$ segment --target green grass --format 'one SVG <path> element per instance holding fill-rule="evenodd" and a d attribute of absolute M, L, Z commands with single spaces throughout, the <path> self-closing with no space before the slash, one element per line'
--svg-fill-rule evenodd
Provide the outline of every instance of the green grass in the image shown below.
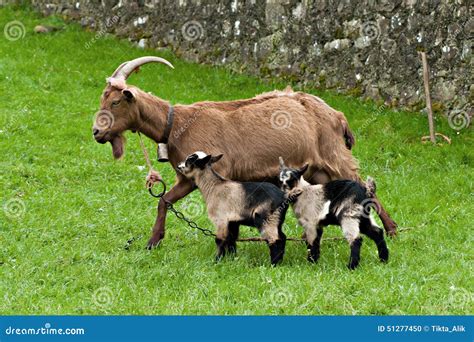
<path fill-rule="evenodd" d="M 289 243 L 283 265 L 270 268 L 267 246 L 256 243 L 240 243 L 238 257 L 215 264 L 213 260 L 215 249 L 213 239 L 194 233 L 172 215 L 168 215 L 166 239 L 159 248 L 150 252 L 144 248 L 155 218 L 157 202 L 144 190 L 145 164 L 136 135 L 129 133 L 125 159 L 113 161 L 110 145 L 96 144 L 91 135 L 91 126 L 107 76 L 123 61 L 143 55 L 156 54 L 171 59 L 176 70 L 154 65 L 144 67 L 140 74 L 132 76 L 129 82 L 175 103 L 190 103 L 201 100 L 226 100 L 250 97 L 286 84 L 269 84 L 252 77 L 232 74 L 222 69 L 185 63 L 166 51 L 143 51 L 111 36 L 99 38 L 89 50 L 84 47 L 95 36 L 72 24 L 52 35 L 36 35 L 31 31 L 37 23 L 62 23 L 58 18 L 41 18 L 31 11 L 2 8 L 0 12 L 0 28 L 12 20 L 20 20 L 26 28 L 25 38 L 12 42 L 0 35 L 0 150 L 1 154 L 0 269 L 0 314 L 383 314 L 473 314 L 473 294 L 473 139 L 472 130 L 465 129 L 458 134 L 449 127 L 445 118 L 437 116 L 437 130 L 452 137 L 452 145 L 433 146 L 420 144 L 420 137 L 427 134 L 427 120 L 421 114 L 378 109 L 375 104 L 314 89 L 305 90 L 321 96 L 331 105 L 346 114 L 358 140 L 353 152 L 360 162 L 363 176 L 372 175 L 378 182 L 378 193 L 395 220 L 403 227 L 413 227 L 389 242 L 391 257 L 389 264 L 379 264 L 373 243 L 365 239 L 360 268 L 351 273 L 346 267 L 349 250 L 344 240 L 323 241 L 321 261 L 315 266 L 305 261 L 306 249 L 301 243 Z M 195 192 L 176 206 L 203 226 L 210 227 L 199 193 Z M 300 236 L 300 230 L 291 214 L 287 219 L 287 235 Z M 166 165 L 156 165 L 170 185 L 174 180 L 172 170 Z M 141 235 L 128 252 L 122 249 L 128 238 Z M 325 237 L 342 236 L 339 228 L 330 226 Z M 244 228 L 245 236 L 255 235 L 255 230 Z M 151 141 L 146 141 L 150 151 L 155 148 Z M 19 216 L 13 213 L 19 205 Z"/>

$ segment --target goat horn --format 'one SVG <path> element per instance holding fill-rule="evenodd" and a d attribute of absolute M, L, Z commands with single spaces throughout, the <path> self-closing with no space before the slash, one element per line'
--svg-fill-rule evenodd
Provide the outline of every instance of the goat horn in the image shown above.
<path fill-rule="evenodd" d="M 113 72 L 112 78 L 121 79 L 125 80 L 129 77 L 131 73 L 142 65 L 152 62 L 160 63 L 165 64 L 174 69 L 173 65 L 165 59 L 159 57 L 151 56 L 143 57 L 134 59 L 134 60 L 123 63 Z"/>
<path fill-rule="evenodd" d="M 118 74 L 121 70 L 128 62 L 125 62 L 121 64 L 114 72 L 111 77 L 113 78 L 117 77 Z"/>

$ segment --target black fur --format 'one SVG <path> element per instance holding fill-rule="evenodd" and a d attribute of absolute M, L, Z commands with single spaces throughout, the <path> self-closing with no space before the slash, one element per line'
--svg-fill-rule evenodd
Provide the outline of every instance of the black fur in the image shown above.
<path fill-rule="evenodd" d="M 360 237 L 353 241 L 350 247 L 351 247 L 351 253 L 349 262 L 348 267 L 349 269 L 353 270 L 359 265 L 360 257 L 360 251 L 362 244 L 362 238 Z"/>
<path fill-rule="evenodd" d="M 283 258 L 285 251 L 286 240 L 286 236 L 281 230 L 280 233 L 279 231 L 280 239 L 278 240 L 274 243 L 270 245 L 269 244 L 270 252 L 271 264 L 274 266 L 281 262 Z"/>
<path fill-rule="evenodd" d="M 269 229 L 278 229 L 276 236 L 273 236 L 269 245 L 271 262 L 273 266 L 282 261 L 285 250 L 286 237 L 282 230 L 282 227 L 286 213 L 290 203 L 283 191 L 273 184 L 265 182 L 241 182 L 243 183 L 233 182 L 238 184 L 239 189 L 235 191 L 243 191 L 243 199 L 242 203 L 233 203 L 245 209 L 239 214 L 243 219 L 233 222 L 227 222 L 227 234 L 225 240 L 218 238 L 215 239 L 217 249 L 216 260 L 219 260 L 228 254 L 235 254 L 237 249 L 236 242 L 238 238 L 240 225 L 252 226 L 258 228 L 261 233 L 272 214 L 274 219 L 278 219 L 277 227 L 274 226 Z M 223 182 L 231 182 L 215 172 L 211 165 L 219 160 L 223 154 L 215 156 L 205 154 L 201 155 L 197 152 L 188 156 L 184 162 L 184 166 L 178 164 L 178 169 L 185 173 L 198 168 L 202 170 L 208 167 L 215 177 L 216 184 Z"/>
<path fill-rule="evenodd" d="M 244 191 L 246 200 L 244 205 L 248 208 L 252 208 L 256 207 L 263 202 L 270 201 L 272 210 L 275 210 L 279 208 L 288 207 L 289 203 L 284 204 L 287 202 L 286 197 L 283 191 L 279 189 L 276 185 L 269 183 L 264 182 L 260 183 L 256 182 L 244 182 L 241 184 Z"/>
<path fill-rule="evenodd" d="M 349 201 L 353 204 L 361 204 L 364 212 L 355 217 L 359 222 L 359 229 L 361 233 L 367 236 L 374 241 L 377 247 L 379 257 L 382 262 L 388 261 L 389 253 L 384 237 L 383 230 L 372 224 L 369 218 L 371 207 L 375 206 L 372 199 L 375 194 L 376 185 L 373 179 L 369 178 L 368 183 L 368 188 L 357 182 L 350 180 L 337 180 L 329 182 L 323 185 L 323 198 L 317 199 L 323 202 L 330 201 L 329 212 L 324 219 L 320 220 L 317 229 L 317 236 L 315 240 L 307 242 L 308 252 L 308 261 L 312 262 L 316 262 L 320 255 L 320 243 L 323 231 L 323 227 L 330 225 L 340 225 L 344 214 L 344 202 Z M 282 188 L 286 190 L 290 190 L 297 186 L 306 169 L 305 167 L 298 169 L 290 168 L 285 166 L 283 160 L 280 160 L 280 183 Z M 358 237 L 351 243 L 351 254 L 348 266 L 351 270 L 358 266 L 360 258 L 360 250 L 362 243 L 362 238 Z"/>
<path fill-rule="evenodd" d="M 314 263 L 317 262 L 320 256 L 320 247 L 321 239 L 323 234 L 323 230 L 322 227 L 318 227 L 317 230 L 317 236 L 315 240 L 313 241 L 312 245 L 307 244 L 308 252 L 307 260 Z"/>
<path fill-rule="evenodd" d="M 360 227 L 362 233 L 367 236 L 374 241 L 377 247 L 380 261 L 387 262 L 389 257 L 389 251 L 387 247 L 384 237 L 383 229 L 373 226 L 368 218 L 362 216 Z"/>
<path fill-rule="evenodd" d="M 363 202 L 366 198 L 366 188 L 359 183 L 354 181 L 348 180 L 336 180 L 326 183 L 324 186 L 324 193 L 326 198 L 336 205 L 339 205 L 342 201 L 346 199 L 354 196 L 354 202 L 359 204 Z"/>
<path fill-rule="evenodd" d="M 286 213 L 290 203 L 283 192 L 278 187 L 271 183 L 243 182 L 242 185 L 245 195 L 245 200 L 244 205 L 247 212 L 252 212 L 252 209 L 257 207 L 267 201 L 270 205 L 271 210 L 268 212 L 255 212 L 254 216 L 246 218 L 246 220 L 238 223 L 255 227 L 261 231 L 263 225 L 268 218 L 269 215 L 276 211 L 279 213 L 279 220 L 278 229 L 279 239 L 276 243 L 269 245 L 270 251 L 271 264 L 275 265 L 281 262 L 284 256 L 286 241 L 286 235 L 283 233 L 282 228 Z"/>

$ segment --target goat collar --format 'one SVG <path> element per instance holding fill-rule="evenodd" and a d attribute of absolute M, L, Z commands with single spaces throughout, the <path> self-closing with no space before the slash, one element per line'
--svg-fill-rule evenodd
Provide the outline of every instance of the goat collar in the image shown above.
<path fill-rule="evenodd" d="M 160 142 L 161 143 L 167 144 L 172 127 L 174 119 L 174 108 L 170 103 L 169 108 L 167 115 L 167 121 L 166 126 L 164 131 L 163 136 Z"/>

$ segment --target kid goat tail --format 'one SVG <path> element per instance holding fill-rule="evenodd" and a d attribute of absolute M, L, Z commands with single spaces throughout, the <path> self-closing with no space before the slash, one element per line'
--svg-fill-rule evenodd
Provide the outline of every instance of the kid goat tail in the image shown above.
<path fill-rule="evenodd" d="M 371 177 L 369 176 L 365 182 L 366 192 L 367 197 L 371 198 L 375 197 L 376 191 L 376 185 L 375 180 Z"/>

